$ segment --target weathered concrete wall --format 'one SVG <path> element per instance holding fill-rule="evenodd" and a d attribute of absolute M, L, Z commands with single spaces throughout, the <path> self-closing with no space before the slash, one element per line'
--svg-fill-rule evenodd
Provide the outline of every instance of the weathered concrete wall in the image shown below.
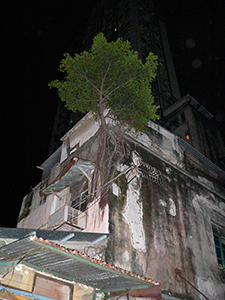
<path fill-rule="evenodd" d="M 51 229 L 53 228 L 49 228 L 49 216 L 65 205 L 67 200 L 68 188 L 63 190 L 63 191 L 57 193 L 58 196 L 57 196 L 53 194 L 47 196 L 40 196 L 40 188 L 39 190 L 40 185 L 39 185 L 34 189 L 33 198 L 31 205 L 29 209 L 30 210 L 28 215 L 20 220 L 17 224 L 17 228 L 28 228 L 39 229 L 37 228 L 46 229 Z M 44 197 L 44 201 L 43 202 L 43 197 Z"/>
<path fill-rule="evenodd" d="M 84 231 L 87 232 L 94 232 L 105 233 L 109 233 L 109 229 L 108 227 L 109 221 L 108 223 L 109 213 L 109 206 L 107 205 L 105 205 L 102 209 L 99 204 L 100 200 L 100 199 L 91 204 L 87 207 L 86 220 L 86 227 Z"/>
<path fill-rule="evenodd" d="M 81 120 L 63 137 L 62 136 L 63 144 L 61 158 L 61 162 L 62 162 L 68 157 L 67 144 L 67 138 L 69 141 L 70 149 L 73 149 L 77 144 L 79 148 L 80 147 L 92 137 L 98 131 L 99 127 L 99 125 L 94 116 L 90 113 L 89 113 Z"/>
<path fill-rule="evenodd" d="M 134 272 L 139 273 L 162 282 L 164 291 L 174 296 L 186 297 L 190 299 L 201 299 L 198 294 L 188 284 L 174 280 L 174 268 L 180 269 L 184 277 L 211 299 L 223 299 L 225 295 L 225 283 L 221 281 L 220 272 L 218 268 L 211 224 L 211 219 L 216 220 L 225 226 L 225 212 L 220 208 L 224 200 L 217 196 L 193 179 L 161 160 L 138 145 L 130 143 L 130 148 L 135 149 L 140 155 L 144 162 L 154 167 L 162 173 L 163 185 L 154 183 L 154 180 L 143 179 L 138 173 L 129 184 L 132 174 L 128 174 L 116 182 L 109 199 L 110 225 L 110 235 L 108 246 L 108 258 L 114 261 L 114 263 Z M 207 182 L 213 188 L 213 182 Z M 119 193 L 114 191 L 118 189 Z"/>
<path fill-rule="evenodd" d="M 36 208 L 32 209 L 32 206 L 30 212 L 30 213 L 17 224 L 17 228 L 31 228 L 36 229 L 40 228 L 43 229 L 47 229 L 48 227 L 49 216 L 51 211 L 51 206 L 54 201 L 54 195 L 49 195 L 47 198 L 45 203 L 41 205 L 41 204 Z"/>
<path fill-rule="evenodd" d="M 167 130 L 151 121 L 150 120 L 148 128 L 146 133 L 138 133 L 134 131 L 130 131 L 127 136 L 129 137 L 138 144 L 155 153 L 159 157 L 168 161 L 177 166 L 182 168 L 184 167 L 183 160 L 183 154 L 178 144 L 178 140 L 176 136 Z"/>

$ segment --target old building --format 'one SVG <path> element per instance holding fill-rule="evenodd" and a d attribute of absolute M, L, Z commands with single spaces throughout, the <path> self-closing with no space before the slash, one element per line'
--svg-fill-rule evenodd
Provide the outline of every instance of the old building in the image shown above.
<path fill-rule="evenodd" d="M 96 161 L 96 150 L 99 146 L 98 141 L 94 137 L 99 127 L 94 117 L 89 113 L 69 131 L 62 138 L 62 146 L 42 164 L 43 172 L 43 180 L 24 198 L 19 218 L 18 227 L 91 232 L 110 233 L 105 251 L 106 261 L 138 274 L 152 278 L 162 282 L 163 299 L 204 299 L 201 293 L 210 299 L 223 299 L 225 291 L 224 271 L 225 263 L 224 251 L 225 247 L 225 197 L 224 186 L 225 172 L 194 148 L 186 141 L 163 128 L 157 124 L 150 122 L 146 133 L 126 132 L 126 151 L 123 162 L 117 166 L 117 172 L 114 178 L 108 185 L 107 201 L 103 203 L 90 192 L 91 178 Z M 118 143 L 118 152 L 121 150 Z"/>
<path fill-rule="evenodd" d="M 190 95 L 186 95 L 167 108 L 163 110 L 163 126 L 170 131 L 180 137 L 211 161 L 224 170 L 225 168 L 225 149 L 223 139 L 218 125 L 215 120 L 213 115 L 208 111 L 197 101 L 192 97 Z"/>

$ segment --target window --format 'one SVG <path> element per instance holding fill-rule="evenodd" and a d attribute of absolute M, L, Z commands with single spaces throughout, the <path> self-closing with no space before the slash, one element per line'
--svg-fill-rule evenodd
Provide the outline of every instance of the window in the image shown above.
<path fill-rule="evenodd" d="M 218 264 L 219 266 L 225 269 L 225 237 L 217 234 L 215 233 L 213 233 L 214 237 L 216 251 Z"/>
<path fill-rule="evenodd" d="M 85 177 L 84 179 L 77 183 L 78 182 L 73 183 L 70 187 L 71 198 L 70 202 L 70 206 L 81 211 L 85 211 L 87 208 L 87 202 L 86 202 L 88 198 L 88 182 Z"/>
<path fill-rule="evenodd" d="M 33 290 L 33 293 L 36 294 L 47 297 L 60 300 L 72 300 L 73 294 L 73 287 L 71 284 L 51 278 L 45 276 L 40 274 L 35 274 Z"/>
<path fill-rule="evenodd" d="M 215 246 L 217 258 L 218 263 L 219 267 L 225 269 L 225 227 L 213 222 L 212 224 L 213 234 Z"/>

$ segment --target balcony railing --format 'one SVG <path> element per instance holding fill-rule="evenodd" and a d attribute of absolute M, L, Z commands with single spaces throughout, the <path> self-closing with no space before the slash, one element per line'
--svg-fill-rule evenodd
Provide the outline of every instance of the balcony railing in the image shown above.
<path fill-rule="evenodd" d="M 51 215 L 50 214 L 49 221 L 49 228 L 53 229 L 54 228 L 62 226 L 64 224 L 71 225 L 76 227 L 79 229 L 85 229 L 86 225 L 86 213 L 74 208 L 67 205 L 65 206 L 64 206 Z"/>

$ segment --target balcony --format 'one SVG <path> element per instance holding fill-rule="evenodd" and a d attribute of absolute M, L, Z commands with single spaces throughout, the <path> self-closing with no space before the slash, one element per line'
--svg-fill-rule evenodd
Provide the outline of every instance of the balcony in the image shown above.
<path fill-rule="evenodd" d="M 86 213 L 74 208 L 67 205 L 61 208 L 51 215 L 49 217 L 49 229 L 67 230 L 78 231 L 82 230 L 86 228 Z"/>

